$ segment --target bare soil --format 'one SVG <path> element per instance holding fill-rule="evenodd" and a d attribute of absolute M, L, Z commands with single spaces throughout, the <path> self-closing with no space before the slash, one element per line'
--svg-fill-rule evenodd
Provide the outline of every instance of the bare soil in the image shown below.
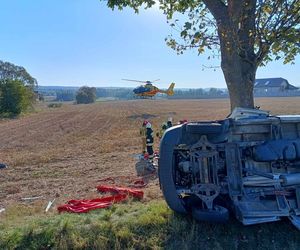
<path fill-rule="evenodd" d="M 156 131 L 162 122 L 171 116 L 175 123 L 182 119 L 195 120 L 213 120 L 222 119 L 229 114 L 229 103 L 228 99 L 208 100 L 143 100 L 103 102 L 90 105 L 80 105 L 64 104 L 61 108 L 53 109 L 48 109 L 44 103 L 38 112 L 21 117 L 17 119 L 0 121 L 0 162 L 7 164 L 9 168 L 0 170 L 0 207 L 8 208 L 17 204 L 24 203 L 21 198 L 41 196 L 46 205 L 48 201 L 56 197 L 56 205 L 61 204 L 70 199 L 98 197 L 95 188 L 101 178 L 112 176 L 135 176 L 135 160 L 133 155 L 141 152 L 139 129 L 143 119 L 151 120 Z M 300 114 L 300 98 L 258 98 L 255 103 L 265 110 L 270 110 L 272 114 Z M 157 180 L 150 182 L 146 190 L 146 200 L 157 198 L 161 196 Z M 41 202 L 37 203 L 33 202 L 32 205 L 41 205 Z M 158 149 L 158 140 L 156 139 L 156 149 Z"/>

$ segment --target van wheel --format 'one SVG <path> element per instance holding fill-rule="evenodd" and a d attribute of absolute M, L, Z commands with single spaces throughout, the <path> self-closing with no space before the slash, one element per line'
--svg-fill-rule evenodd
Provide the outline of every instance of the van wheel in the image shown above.
<path fill-rule="evenodd" d="M 187 214 L 187 211 L 185 207 L 184 201 L 180 198 L 179 197 L 176 188 L 173 175 L 173 166 L 172 162 L 168 162 L 166 161 L 162 158 L 160 158 L 159 169 L 159 179 L 161 188 L 166 201 L 169 207 L 173 210 L 178 213 L 185 214 Z"/>

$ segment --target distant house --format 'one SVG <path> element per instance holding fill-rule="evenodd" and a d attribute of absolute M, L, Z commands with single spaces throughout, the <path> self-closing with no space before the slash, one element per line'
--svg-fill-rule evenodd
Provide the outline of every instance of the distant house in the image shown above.
<path fill-rule="evenodd" d="M 256 79 L 256 80 L 254 84 L 254 93 L 259 95 L 263 95 L 278 94 L 285 92 L 292 92 L 298 89 L 298 88 L 290 84 L 286 79 L 282 78 L 265 78 L 263 79 Z"/>

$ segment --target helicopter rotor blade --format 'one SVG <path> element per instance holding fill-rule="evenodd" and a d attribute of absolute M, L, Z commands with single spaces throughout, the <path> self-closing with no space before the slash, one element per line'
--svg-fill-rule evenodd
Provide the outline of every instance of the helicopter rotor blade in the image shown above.
<path fill-rule="evenodd" d="M 157 80 L 151 81 L 151 83 L 156 82 L 161 80 L 159 79 L 155 79 Z"/>
<path fill-rule="evenodd" d="M 133 80 L 129 79 L 122 79 L 120 80 L 129 81 L 142 83 L 146 83 L 146 81 Z"/>

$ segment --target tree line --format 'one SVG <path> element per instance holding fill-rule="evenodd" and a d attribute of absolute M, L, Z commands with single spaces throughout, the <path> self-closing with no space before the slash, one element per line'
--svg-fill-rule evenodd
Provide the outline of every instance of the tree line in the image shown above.
<path fill-rule="evenodd" d="M 228 92 L 217 88 L 210 88 L 208 89 L 199 88 L 195 89 L 174 89 L 174 96 L 168 96 L 161 94 L 157 95 L 158 98 L 179 99 L 193 99 L 216 98 L 221 98 L 228 97 Z M 131 100 L 136 98 L 134 95 L 132 88 L 106 88 L 100 87 L 102 88 L 95 88 L 91 91 L 95 91 L 94 95 L 96 99 L 101 98 L 113 98 L 123 100 Z M 48 93 L 43 86 L 43 94 L 48 95 L 52 95 L 56 96 L 56 101 L 73 101 L 77 100 L 78 101 L 76 97 L 79 90 L 78 88 L 66 89 L 62 87 L 55 87 L 58 89 L 53 89 L 53 87 L 49 88 Z"/>
<path fill-rule="evenodd" d="M 54 96 L 56 101 L 74 101 L 78 98 L 76 98 L 77 94 L 82 92 L 83 89 L 78 88 L 74 87 L 52 87 L 40 86 L 38 89 L 39 92 L 46 96 Z M 134 98 L 133 89 L 131 88 L 94 88 L 88 89 L 84 88 L 84 91 L 92 91 L 93 93 L 93 98 L 91 99 L 98 98 L 104 98 L 111 97 L 117 99 L 122 99 L 127 100 L 132 99 Z"/>
<path fill-rule="evenodd" d="M 191 89 L 181 90 L 179 89 L 174 91 L 174 95 L 172 96 L 168 96 L 168 99 L 196 99 L 215 98 L 223 98 L 228 97 L 228 92 L 220 89 L 215 88 L 205 89 L 199 88 L 197 89 Z"/>

